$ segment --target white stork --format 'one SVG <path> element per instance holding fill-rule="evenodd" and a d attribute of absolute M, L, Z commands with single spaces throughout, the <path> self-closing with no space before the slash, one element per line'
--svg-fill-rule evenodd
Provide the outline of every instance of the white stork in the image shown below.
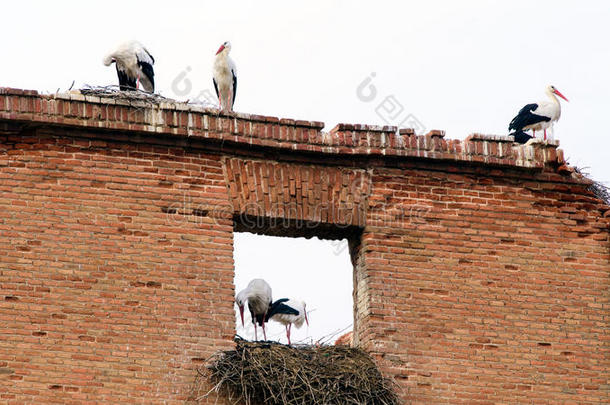
<path fill-rule="evenodd" d="M 153 70 L 154 58 L 143 45 L 136 41 L 130 41 L 122 44 L 114 51 L 109 54 L 104 58 L 103 62 L 106 67 L 115 62 L 121 90 L 129 90 L 138 89 L 140 82 L 146 92 L 154 92 L 154 72 Z"/>
<path fill-rule="evenodd" d="M 232 111 L 236 95 L 237 81 L 235 64 L 229 56 L 231 48 L 230 42 L 226 41 L 221 45 L 216 53 L 216 56 L 213 67 L 213 82 L 219 101 L 219 109 L 225 111 Z"/>
<path fill-rule="evenodd" d="M 531 137 L 523 132 L 526 130 L 532 129 L 534 138 L 536 130 L 544 130 L 544 140 L 548 139 L 546 129 L 552 126 L 560 118 L 561 112 L 561 106 L 559 101 L 555 95 L 556 95 L 568 101 L 554 86 L 550 85 L 546 89 L 546 93 L 550 100 L 525 105 L 512 120 L 509 125 L 509 130 L 515 130 L 515 141 L 521 143 L 527 142 Z"/>
<path fill-rule="evenodd" d="M 271 319 L 284 325 L 286 329 L 286 332 L 289 346 L 291 344 L 290 335 L 291 331 L 291 327 L 293 324 L 299 329 L 305 321 L 309 327 L 305 302 L 286 298 L 282 298 L 272 303 L 271 307 L 267 315 L 266 319 Z"/>
<path fill-rule="evenodd" d="M 265 322 L 267 321 L 266 317 L 272 303 L 272 290 L 268 283 L 262 279 L 254 279 L 249 282 L 248 286 L 237 294 L 235 300 L 239 308 L 242 324 L 244 324 L 244 316 L 243 316 L 245 304 L 247 301 L 255 331 L 255 340 L 257 340 L 257 323 L 262 327 L 265 340 L 266 340 Z"/>

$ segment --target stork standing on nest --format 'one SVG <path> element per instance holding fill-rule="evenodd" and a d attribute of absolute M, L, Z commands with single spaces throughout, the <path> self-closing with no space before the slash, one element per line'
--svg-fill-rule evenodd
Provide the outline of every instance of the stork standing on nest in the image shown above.
<path fill-rule="evenodd" d="M 267 319 L 271 319 L 283 324 L 286 329 L 286 333 L 289 346 L 291 343 L 290 335 L 291 333 L 291 327 L 293 324 L 299 329 L 305 321 L 309 327 L 305 302 L 286 298 L 282 298 L 272 303 L 271 307 L 267 315 Z"/>
<path fill-rule="evenodd" d="M 226 41 L 221 45 L 216 53 L 216 56 L 213 67 L 213 82 L 219 101 L 219 109 L 223 111 L 232 111 L 236 94 L 237 81 L 235 64 L 229 56 L 231 48 L 230 42 Z"/>
<path fill-rule="evenodd" d="M 546 89 L 546 93 L 550 100 L 548 101 L 542 101 L 525 105 L 512 120 L 509 125 L 509 131 L 514 129 L 516 133 L 510 134 L 515 136 L 515 141 L 521 143 L 526 143 L 531 137 L 523 131 L 532 129 L 534 138 L 536 130 L 544 130 L 544 140 L 547 140 L 547 128 L 552 127 L 554 123 L 560 118 L 561 112 L 561 105 L 556 95 L 568 101 L 554 86 L 550 85 Z"/>
<path fill-rule="evenodd" d="M 265 341 L 266 339 L 265 322 L 267 322 L 267 314 L 272 303 L 272 290 L 268 283 L 262 279 L 252 279 L 247 287 L 237 294 L 235 300 L 239 308 L 242 324 L 243 327 L 244 323 L 244 307 L 247 301 L 248 306 L 254 326 L 255 334 L 255 340 L 257 340 L 257 323 L 262 327 Z"/>
<path fill-rule="evenodd" d="M 106 67 L 115 62 L 115 64 L 119 80 L 120 90 L 128 90 L 139 89 L 140 82 L 144 90 L 151 93 L 154 92 L 154 69 L 153 71 L 154 58 L 142 44 L 136 41 L 130 41 L 122 44 L 114 51 L 109 54 L 104 58 L 103 62 Z"/>

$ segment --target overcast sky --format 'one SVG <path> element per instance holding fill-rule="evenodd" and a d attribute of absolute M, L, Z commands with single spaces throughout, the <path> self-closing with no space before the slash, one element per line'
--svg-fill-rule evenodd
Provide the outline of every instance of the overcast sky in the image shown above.
<path fill-rule="evenodd" d="M 610 182 L 610 139 L 606 125 L 610 87 L 610 1 L 360 1 L 311 1 L 305 2 L 269 1 L 172 1 L 22 1 L 4 3 L 0 28 L 0 85 L 51 92 L 67 89 L 74 80 L 76 89 L 84 84 L 104 85 L 117 83 L 115 68 L 102 66 L 102 57 L 123 40 L 137 39 L 146 45 L 155 58 L 156 88 L 162 95 L 180 100 L 204 98 L 212 92 L 211 69 L 215 52 L 223 41 L 230 40 L 238 72 L 236 111 L 291 118 L 324 121 L 328 131 L 338 122 L 375 124 L 416 125 L 422 129 L 446 129 L 448 138 L 464 138 L 471 133 L 506 134 L 507 125 L 522 105 L 544 99 L 545 85 L 554 84 L 571 102 L 562 102 L 562 117 L 555 127 L 555 134 L 571 163 L 586 168 L 597 181 Z M 295 254 L 308 249 L 295 240 L 288 240 L 298 251 L 289 254 L 269 240 L 265 242 L 277 257 L 277 268 L 266 267 L 265 276 L 276 282 L 293 268 Z M 351 283 L 351 276 L 320 271 L 317 278 L 321 284 Z M 319 247 L 317 271 L 335 256 L 333 246 Z M 260 242 L 246 235 L 238 238 L 236 246 L 255 246 Z M 238 262 L 237 273 L 257 262 L 253 258 Z M 317 291 L 298 291 L 303 299 L 315 301 Z M 318 319 L 330 308 L 315 308 Z"/>
<path fill-rule="evenodd" d="M 249 281 L 254 278 L 262 278 L 270 282 L 274 300 L 286 297 L 305 301 L 310 325 L 303 324 L 301 329 L 292 328 L 291 341 L 310 343 L 320 340 L 325 343 L 332 342 L 343 333 L 352 329 L 353 318 L 352 313 L 353 304 L 352 295 L 352 267 L 346 240 L 342 241 L 333 241 L 299 238 L 285 238 L 253 235 L 246 233 L 236 233 L 234 254 L 236 271 L 235 283 L 237 292 L 246 287 Z M 270 322 L 267 338 L 286 343 L 285 330 L 281 324 Z M 237 333 L 244 338 L 253 338 L 254 334 L 246 309 L 246 328 L 241 328 L 241 320 L 238 319 Z M 259 329 L 259 338 L 263 334 Z"/>

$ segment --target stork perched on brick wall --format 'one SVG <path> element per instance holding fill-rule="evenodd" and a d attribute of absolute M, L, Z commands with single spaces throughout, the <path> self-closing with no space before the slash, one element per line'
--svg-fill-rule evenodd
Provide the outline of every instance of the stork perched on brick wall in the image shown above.
<path fill-rule="evenodd" d="M 216 53 L 216 56 L 213 67 L 213 82 L 219 101 L 219 109 L 225 111 L 232 111 L 236 95 L 237 81 L 235 64 L 229 56 L 231 48 L 230 42 L 226 41 L 221 45 Z"/>
<path fill-rule="evenodd" d="M 531 129 L 535 138 L 535 130 L 544 130 L 544 139 L 547 140 L 547 128 L 552 127 L 554 123 L 560 118 L 561 112 L 561 106 L 559 101 L 555 95 L 556 95 L 568 101 L 554 86 L 550 85 L 546 89 L 546 93 L 551 101 L 542 101 L 525 105 L 512 120 L 509 125 L 509 131 L 514 130 L 515 141 L 521 143 L 525 143 L 533 137 L 523 132 Z"/>
<path fill-rule="evenodd" d="M 266 339 L 265 322 L 267 322 L 267 317 L 272 301 L 272 290 L 268 283 L 262 279 L 252 279 L 247 287 L 237 294 L 235 300 L 239 308 L 242 324 L 243 327 L 244 323 L 244 307 L 247 302 L 251 316 L 255 331 L 255 340 L 257 340 L 257 324 L 262 327 L 265 341 Z"/>
<path fill-rule="evenodd" d="M 309 326 L 308 321 L 305 302 L 286 298 L 282 298 L 272 303 L 271 307 L 267 315 L 267 319 L 271 319 L 285 325 L 288 344 L 291 344 L 290 333 L 291 335 L 291 327 L 293 324 L 299 329 L 305 321 Z"/>
<path fill-rule="evenodd" d="M 153 71 L 154 58 L 142 44 L 136 41 L 130 41 L 122 44 L 114 51 L 109 54 L 104 58 L 103 62 L 105 66 L 115 63 L 121 90 L 128 90 L 139 89 L 140 82 L 145 91 L 150 92 L 154 92 L 154 69 Z"/>

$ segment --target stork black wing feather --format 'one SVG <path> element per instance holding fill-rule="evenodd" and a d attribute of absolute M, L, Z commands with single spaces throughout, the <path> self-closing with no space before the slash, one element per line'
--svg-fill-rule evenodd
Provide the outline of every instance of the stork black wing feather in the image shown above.
<path fill-rule="evenodd" d="M 509 131 L 511 130 L 520 131 L 527 126 L 541 122 L 551 121 L 550 117 L 541 116 L 533 113 L 538 109 L 538 104 L 532 103 L 524 106 L 519 112 L 512 120 L 509 125 Z"/>
<path fill-rule="evenodd" d="M 120 90 L 122 91 L 127 90 L 134 90 L 136 87 L 136 79 L 134 78 L 130 78 L 125 71 L 121 70 L 118 65 L 116 65 L 116 69 L 119 81 Z"/>
<path fill-rule="evenodd" d="M 154 65 L 155 62 L 155 60 L 154 57 L 147 51 L 149 50 L 144 49 L 144 50 L 148 55 L 151 59 Z"/>
<path fill-rule="evenodd" d="M 290 300 L 287 298 L 282 298 L 275 301 L 276 302 L 271 303 L 270 307 L 273 308 L 273 307 L 288 301 Z"/>
<path fill-rule="evenodd" d="M 272 316 L 276 314 L 299 315 L 299 311 L 289 306 L 284 304 L 284 302 L 288 301 L 288 298 L 283 298 L 273 302 L 264 321 L 268 321 Z"/>
<path fill-rule="evenodd" d="M 143 73 L 148 79 L 153 87 L 152 91 L 154 92 L 154 73 L 153 66 L 150 64 L 146 62 L 138 61 L 138 65 L 139 65 Z"/>
<path fill-rule="evenodd" d="M 216 93 L 218 98 L 220 99 L 220 95 L 218 89 L 217 83 L 215 79 L 216 78 L 213 78 L 213 82 Z"/>
<path fill-rule="evenodd" d="M 263 314 L 258 314 L 254 317 L 256 321 L 256 322 L 259 326 L 263 326 Z M 265 322 L 269 321 L 268 320 L 268 318 L 265 318 Z"/>
<path fill-rule="evenodd" d="M 237 80 L 237 78 L 235 73 L 232 69 L 233 85 L 233 92 L 232 101 L 232 105 L 231 107 L 233 108 L 236 96 Z"/>
<path fill-rule="evenodd" d="M 515 142 L 522 144 L 524 144 L 528 142 L 531 138 L 534 138 L 521 130 L 519 130 L 509 135 L 513 135 L 514 137 Z"/>

